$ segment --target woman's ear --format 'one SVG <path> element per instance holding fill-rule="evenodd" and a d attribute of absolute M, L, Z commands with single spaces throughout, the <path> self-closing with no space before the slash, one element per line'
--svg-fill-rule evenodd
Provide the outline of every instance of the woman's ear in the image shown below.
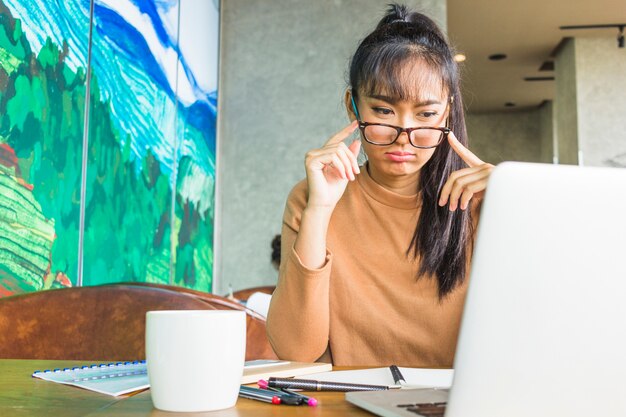
<path fill-rule="evenodd" d="M 346 108 L 350 121 L 354 121 L 358 118 L 354 112 L 352 102 L 352 93 L 351 89 L 347 89 L 344 96 L 344 104 Z"/>

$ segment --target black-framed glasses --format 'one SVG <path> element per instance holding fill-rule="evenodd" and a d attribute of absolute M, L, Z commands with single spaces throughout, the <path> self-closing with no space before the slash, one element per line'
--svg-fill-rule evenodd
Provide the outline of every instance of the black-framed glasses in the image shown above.
<path fill-rule="evenodd" d="M 441 144 L 446 137 L 450 133 L 451 129 L 447 127 L 420 127 L 406 128 L 380 123 L 371 123 L 359 121 L 359 127 L 365 140 L 372 145 L 387 146 L 393 144 L 403 132 L 407 133 L 411 145 L 417 148 L 424 149 L 434 148 Z"/>
<path fill-rule="evenodd" d="M 422 127 L 404 128 L 397 126 L 381 123 L 372 123 L 361 121 L 357 107 L 353 95 L 351 98 L 353 108 L 356 116 L 359 121 L 359 128 L 362 133 L 364 139 L 371 144 L 381 146 L 387 146 L 393 144 L 403 132 L 406 132 L 409 139 L 409 143 L 414 147 L 422 149 L 428 149 L 436 147 L 444 141 L 452 130 L 447 127 Z"/>

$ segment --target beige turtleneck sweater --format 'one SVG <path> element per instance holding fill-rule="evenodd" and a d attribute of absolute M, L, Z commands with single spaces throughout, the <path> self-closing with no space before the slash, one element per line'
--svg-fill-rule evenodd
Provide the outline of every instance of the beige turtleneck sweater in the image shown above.
<path fill-rule="evenodd" d="M 331 361 L 337 366 L 383 366 L 392 364 L 417 367 L 452 367 L 453 360 L 467 285 L 467 279 L 441 302 L 438 296 L 436 279 L 429 277 L 417 278 L 418 262 L 405 256 L 420 212 L 417 195 L 405 196 L 391 192 L 378 185 L 363 168 L 356 181 L 350 182 L 332 214 L 327 235 L 327 256 L 325 266 L 314 271 L 303 265 L 293 247 L 307 200 L 306 180 L 297 184 L 288 197 L 284 214 L 282 232 L 282 259 L 278 284 L 272 299 L 267 322 L 268 337 L 279 358 L 297 361 Z"/>

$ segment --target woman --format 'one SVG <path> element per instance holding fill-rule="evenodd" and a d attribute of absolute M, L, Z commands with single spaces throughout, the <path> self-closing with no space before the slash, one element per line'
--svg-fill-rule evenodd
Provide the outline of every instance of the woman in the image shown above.
<path fill-rule="evenodd" d="M 398 365 L 428 367 L 448 367 L 452 365 L 465 294 L 473 231 L 472 208 L 483 194 L 493 166 L 483 162 L 466 148 L 467 141 L 457 67 L 444 36 L 432 19 L 392 4 L 376 29 L 361 42 L 350 64 L 350 86 L 345 95 L 346 108 L 352 123 L 328 140 L 322 148 L 308 152 L 305 159 L 306 179 L 295 186 L 288 198 L 283 220 L 281 265 L 278 284 L 271 303 L 267 325 L 269 338 L 279 358 L 301 361 L 331 361 L 336 365 Z M 358 127 L 362 141 L 356 140 L 347 146 L 343 143 Z M 357 157 L 362 146 L 368 162 L 359 168 Z"/>

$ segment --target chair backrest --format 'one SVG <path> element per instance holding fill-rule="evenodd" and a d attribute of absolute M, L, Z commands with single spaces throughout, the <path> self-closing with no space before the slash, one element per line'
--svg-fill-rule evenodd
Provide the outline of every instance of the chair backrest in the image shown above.
<path fill-rule="evenodd" d="M 209 304 L 214 308 L 220 310 L 228 310 L 232 309 L 246 312 L 247 320 L 247 337 L 246 360 L 263 359 L 276 359 L 277 357 L 272 348 L 267 337 L 266 330 L 266 321 L 264 317 L 256 312 L 247 308 L 238 302 L 224 297 L 183 287 L 149 283 L 134 282 L 122 283 L 124 285 L 161 289 L 190 295 L 196 297 Z"/>
<path fill-rule="evenodd" d="M 124 282 L 117 285 L 123 285 L 156 288 L 188 294 L 195 296 L 214 305 L 217 309 L 232 309 L 244 311 L 252 315 L 256 314 L 255 312 L 247 308 L 242 304 L 237 301 L 228 298 L 213 294 L 199 291 L 183 287 L 160 284 L 140 282 Z"/>
<path fill-rule="evenodd" d="M 117 360 L 132 360 L 145 358 L 145 313 L 151 310 L 213 310 L 214 306 L 192 295 L 156 288 L 120 285 L 108 285 L 96 287 L 81 287 L 42 291 L 13 296 L 0 299 L 0 358 L 29 359 Z"/>

